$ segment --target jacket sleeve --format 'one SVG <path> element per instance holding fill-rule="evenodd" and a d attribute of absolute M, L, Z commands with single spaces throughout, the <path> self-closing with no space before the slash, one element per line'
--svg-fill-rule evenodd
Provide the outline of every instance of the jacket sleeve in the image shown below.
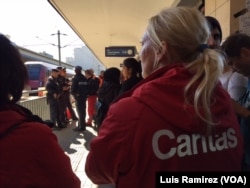
<path fill-rule="evenodd" d="M 48 81 L 45 87 L 48 93 L 51 94 L 55 94 L 53 93 L 59 94 L 60 93 L 60 89 L 58 85 L 55 83 L 57 82 L 51 79 L 48 79 Z"/>
<path fill-rule="evenodd" d="M 122 116 L 124 116 L 124 109 L 120 106 L 116 108 L 114 104 L 109 111 L 107 116 L 104 121 L 99 132 L 98 136 L 94 138 L 91 142 L 90 147 L 90 151 L 87 157 L 85 166 L 85 170 L 87 175 L 94 183 L 99 184 L 116 184 L 119 173 L 126 173 L 130 169 L 132 161 L 129 151 L 131 150 L 132 140 L 131 136 L 134 131 L 128 130 L 131 125 L 133 126 L 131 120 L 129 122 L 121 120 Z"/>
<path fill-rule="evenodd" d="M 91 95 L 97 95 L 97 92 L 99 88 L 99 79 L 95 78 L 92 78 L 88 80 L 89 89 L 88 94 Z"/>
<path fill-rule="evenodd" d="M 56 92 L 54 92 L 53 84 L 51 79 L 48 79 L 48 80 L 45 87 L 49 94 L 50 92 L 51 94 Z"/>
<path fill-rule="evenodd" d="M 77 88 L 77 80 L 75 76 L 72 80 L 71 90 L 71 94 L 74 95 L 75 95 Z"/>

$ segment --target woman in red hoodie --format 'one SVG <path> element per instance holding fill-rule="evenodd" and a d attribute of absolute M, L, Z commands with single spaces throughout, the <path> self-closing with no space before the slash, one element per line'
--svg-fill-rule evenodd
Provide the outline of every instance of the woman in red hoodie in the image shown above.
<path fill-rule="evenodd" d="M 24 87 L 28 80 L 28 76 L 26 68 L 16 47 L 12 45 L 11 41 L 4 36 L 0 34 L 0 79 L 2 84 L 0 86 L 0 188 L 23 188 L 27 187 L 46 188 L 57 188 L 61 187 L 66 188 L 80 188 L 80 180 L 74 173 L 71 166 L 70 159 L 64 152 L 58 143 L 56 135 L 52 131 L 38 116 L 34 115 L 28 110 L 16 104 L 21 98 Z"/>
<path fill-rule="evenodd" d="M 99 131 L 99 135 L 91 141 L 90 151 L 87 157 L 85 169 L 89 178 L 96 184 L 115 184 L 117 188 L 156 187 L 156 172 L 191 172 L 240 171 L 243 151 L 242 138 L 237 120 L 228 94 L 222 87 L 218 79 L 223 69 L 223 56 L 217 51 L 208 48 L 207 43 L 210 33 L 209 27 L 203 15 L 196 9 L 184 7 L 177 7 L 163 10 L 158 14 L 150 19 L 142 41 L 142 47 L 140 54 L 143 79 L 135 88 L 121 96 L 111 105 L 107 115 Z"/>

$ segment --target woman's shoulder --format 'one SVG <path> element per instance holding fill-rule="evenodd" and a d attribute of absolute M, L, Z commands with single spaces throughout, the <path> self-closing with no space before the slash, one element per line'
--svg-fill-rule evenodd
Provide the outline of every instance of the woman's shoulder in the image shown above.
<path fill-rule="evenodd" d="M 2 129 L 6 134 L 10 134 L 14 133 L 19 134 L 17 133 L 23 134 L 25 137 L 34 136 L 32 135 L 39 136 L 42 134 L 50 134 L 52 131 L 50 127 L 38 116 L 37 115 L 33 115 L 31 111 L 19 105 L 7 105 L 4 107 L 2 107 L 1 112 L 0 112 L 2 116 L 1 121 L 2 123 L 6 122 Z"/>
<path fill-rule="evenodd" d="M 23 134 L 28 138 L 29 137 L 31 137 L 39 141 L 40 139 L 44 140 L 44 138 L 48 139 L 49 137 L 49 135 L 54 135 L 52 129 L 49 127 L 44 123 L 39 122 L 35 121 L 23 120 L 25 121 L 20 122 L 19 126 L 17 131 L 21 131 L 19 132 Z"/>

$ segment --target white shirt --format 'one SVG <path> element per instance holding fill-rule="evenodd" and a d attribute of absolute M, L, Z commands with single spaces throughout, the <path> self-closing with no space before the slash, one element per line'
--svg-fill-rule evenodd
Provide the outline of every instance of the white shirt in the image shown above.
<path fill-rule="evenodd" d="M 228 92 L 232 99 L 233 99 L 236 101 L 237 101 L 243 96 L 246 91 L 248 87 L 248 78 L 237 72 L 234 72 L 231 70 L 228 71 L 223 73 L 220 78 L 219 78 L 221 82 L 224 89 Z"/>

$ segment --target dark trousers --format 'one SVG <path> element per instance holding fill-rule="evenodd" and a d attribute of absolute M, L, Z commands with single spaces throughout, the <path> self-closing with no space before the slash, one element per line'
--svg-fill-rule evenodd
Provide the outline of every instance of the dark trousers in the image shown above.
<path fill-rule="evenodd" d="M 61 125 L 61 122 L 59 116 L 59 104 L 58 99 L 56 99 L 52 97 L 50 97 L 49 99 L 48 97 L 48 101 L 50 110 L 50 119 L 55 125 L 57 122 L 57 125 Z"/>
<path fill-rule="evenodd" d="M 78 127 L 80 127 L 84 129 L 86 126 L 86 121 L 85 123 L 86 115 L 86 103 L 87 97 L 76 97 L 75 100 L 77 113 L 78 113 L 79 120 L 78 121 Z"/>
<path fill-rule="evenodd" d="M 67 94 L 65 92 L 61 92 L 63 93 L 60 95 L 58 102 L 59 100 L 59 118 L 61 122 L 65 123 L 66 121 L 66 115 L 65 111 L 66 113 L 67 101 Z"/>
<path fill-rule="evenodd" d="M 70 99 L 70 95 L 71 94 L 67 93 L 66 102 L 66 106 L 68 109 L 71 115 L 72 119 L 77 119 L 77 117 L 74 110 L 73 109 L 72 104 Z"/>

